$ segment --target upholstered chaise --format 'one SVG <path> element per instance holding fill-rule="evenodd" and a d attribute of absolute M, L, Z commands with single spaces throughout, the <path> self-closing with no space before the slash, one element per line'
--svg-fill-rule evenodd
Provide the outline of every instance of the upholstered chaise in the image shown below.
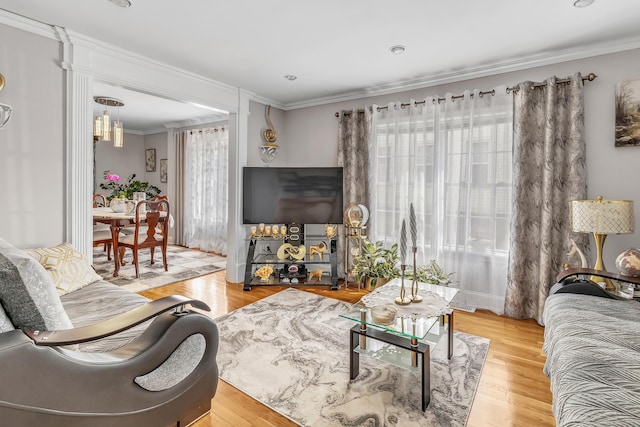
<path fill-rule="evenodd" d="M 69 291 L 68 283 L 46 270 L 35 258 L 0 239 L 0 382 L 0 420 L 1 425 L 93 426 L 186 426 L 208 411 L 217 386 L 218 376 L 216 361 L 218 335 L 215 323 L 208 317 L 188 309 L 189 305 L 202 310 L 209 310 L 205 303 L 178 296 L 151 301 L 97 278 Z M 63 258 L 77 257 L 70 248 L 57 248 Z M 91 275 L 76 265 L 69 270 L 80 276 Z M 39 260 L 55 258 L 57 253 Z M 60 275 L 68 276 L 68 272 L 58 271 Z"/>

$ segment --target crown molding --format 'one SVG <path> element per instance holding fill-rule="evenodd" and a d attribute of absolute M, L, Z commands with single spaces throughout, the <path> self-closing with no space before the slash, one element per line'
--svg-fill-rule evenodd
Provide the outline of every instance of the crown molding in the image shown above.
<path fill-rule="evenodd" d="M 42 22 L 0 9 L 0 23 L 9 26 L 35 34 L 54 40 L 60 41 L 58 35 L 53 26 Z"/>
<path fill-rule="evenodd" d="M 554 52 L 525 56 L 480 67 L 470 68 L 460 71 L 434 74 L 417 79 L 383 85 L 375 88 L 366 88 L 341 94 L 336 96 L 318 98 L 309 100 L 283 104 L 282 109 L 286 111 L 373 97 L 429 87 L 510 72 L 518 71 L 565 62 L 636 49 L 640 48 L 640 38 L 635 37 L 613 42 L 607 42 L 579 48 L 572 48 Z M 518 82 L 508 82 L 514 84 Z"/>

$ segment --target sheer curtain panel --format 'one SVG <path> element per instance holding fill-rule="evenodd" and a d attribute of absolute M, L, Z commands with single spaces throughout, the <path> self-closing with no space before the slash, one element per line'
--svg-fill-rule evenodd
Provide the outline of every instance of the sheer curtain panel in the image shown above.
<path fill-rule="evenodd" d="M 422 101 L 405 104 L 390 104 L 385 107 L 373 106 L 370 146 L 371 201 L 373 226 L 369 233 L 371 239 L 386 241 L 386 247 L 399 240 L 399 232 L 403 217 L 408 220 L 410 204 L 414 204 L 418 226 L 417 251 L 418 266 L 435 259 L 447 272 L 454 272 L 454 280 L 462 292 L 456 300 L 458 304 L 490 309 L 498 314 L 503 312 L 506 284 L 511 204 L 512 97 L 502 88 L 495 88 L 495 95 L 467 91 L 461 96 L 446 95 L 443 99 L 430 97 Z"/>
<path fill-rule="evenodd" d="M 225 255 L 227 251 L 228 163 L 228 129 L 224 127 L 193 130 L 187 133 L 185 164 L 185 177 L 184 241 L 186 246 Z"/>

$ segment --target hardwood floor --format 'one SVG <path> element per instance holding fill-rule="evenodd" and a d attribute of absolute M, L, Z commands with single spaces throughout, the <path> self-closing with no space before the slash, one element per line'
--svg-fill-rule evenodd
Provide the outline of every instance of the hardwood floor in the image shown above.
<path fill-rule="evenodd" d="M 454 330 L 492 339 L 468 423 L 468 427 L 483 426 L 555 426 L 555 421 L 551 412 L 551 396 L 548 380 L 542 371 L 546 355 L 541 351 L 544 329 L 531 320 L 522 321 L 496 315 L 487 311 L 479 310 L 472 314 L 460 311 L 456 312 Z M 214 318 L 277 292 L 286 287 L 255 286 L 250 292 L 242 291 L 242 284 L 233 284 L 225 282 L 225 272 L 221 271 L 205 276 L 141 292 L 143 296 L 154 299 L 173 294 L 180 294 L 205 301 L 211 308 L 210 317 Z M 222 381 L 219 381 L 218 390 L 213 400 L 211 413 L 192 425 L 196 427 L 216 427 L 268 426 L 286 427 L 297 425 Z M 355 302 L 364 294 L 353 288 L 332 291 L 325 287 L 297 287 L 303 290 L 350 302 Z M 345 340 L 349 337 L 346 331 Z"/>

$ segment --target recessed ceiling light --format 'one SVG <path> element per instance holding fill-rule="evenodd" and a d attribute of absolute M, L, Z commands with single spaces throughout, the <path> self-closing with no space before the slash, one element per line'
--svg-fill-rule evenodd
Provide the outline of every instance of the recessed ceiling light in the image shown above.
<path fill-rule="evenodd" d="M 576 7 L 582 8 L 587 7 L 593 4 L 595 0 L 575 0 L 573 4 Z"/>
<path fill-rule="evenodd" d="M 290 81 L 293 81 L 297 79 L 297 76 L 293 75 L 285 75 L 284 78 Z"/>
<path fill-rule="evenodd" d="M 131 6 L 132 5 L 131 1 L 127 0 L 108 0 L 111 2 L 116 5 L 120 7 L 127 8 Z"/>
<path fill-rule="evenodd" d="M 400 54 L 406 51 L 406 47 L 402 45 L 395 45 L 390 48 L 390 51 L 394 54 Z"/>

